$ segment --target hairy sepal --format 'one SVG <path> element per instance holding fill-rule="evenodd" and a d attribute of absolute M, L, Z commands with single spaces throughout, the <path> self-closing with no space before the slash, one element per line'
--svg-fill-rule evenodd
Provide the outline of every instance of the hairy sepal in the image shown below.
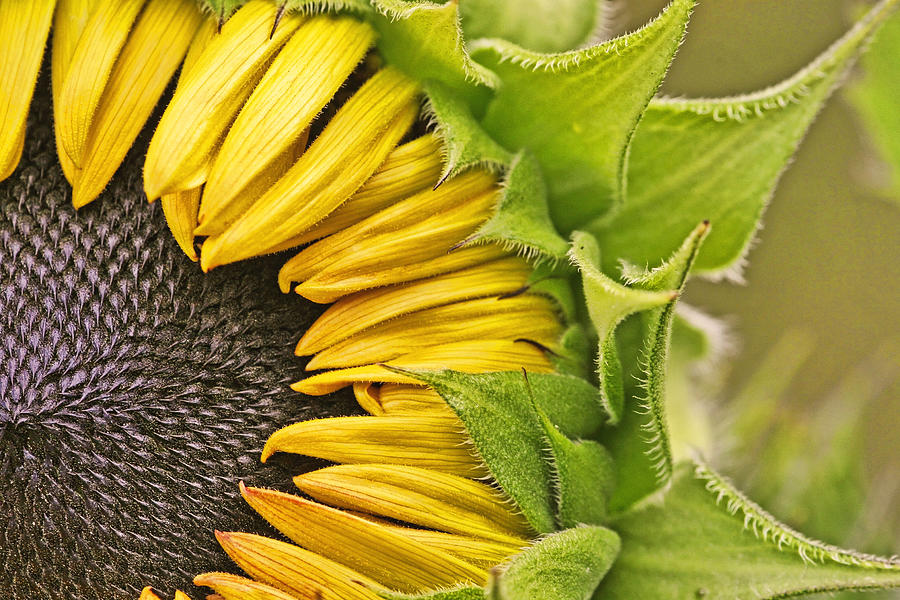
<path fill-rule="evenodd" d="M 498 484 L 513 500 L 536 531 L 546 534 L 557 529 L 552 464 L 545 458 L 546 436 L 539 409 L 567 436 L 584 437 L 594 434 L 600 422 L 597 390 L 584 381 L 573 377 L 549 374 L 528 374 L 505 372 L 473 375 L 450 371 L 432 372 L 416 371 L 409 374 L 432 386 L 459 416 L 479 455 Z"/>
<path fill-rule="evenodd" d="M 674 298 L 675 293 L 671 290 L 648 290 L 626 286 L 606 276 L 598 267 L 600 259 L 597 242 L 590 234 L 575 232 L 569 254 L 570 260 L 581 272 L 587 309 L 599 341 L 597 357 L 597 374 L 599 379 L 602 402 L 612 425 L 618 423 L 625 409 L 621 362 L 619 358 L 615 340 L 615 331 L 621 321 L 631 314 L 667 304 Z"/>
<path fill-rule="evenodd" d="M 625 410 L 617 427 L 610 428 L 600 437 L 613 456 L 616 473 L 616 487 L 610 503 L 610 512 L 621 512 L 640 499 L 649 495 L 670 481 L 673 470 L 673 455 L 670 442 L 665 410 L 666 372 L 676 302 L 672 301 L 634 316 L 631 341 L 622 340 L 624 364 L 629 365 L 629 370 L 622 375 L 625 386 Z M 702 244 L 710 229 L 709 224 L 704 222 L 695 227 L 676 252 L 662 265 L 631 280 L 632 288 L 647 291 L 668 290 L 681 291 Z"/>
<path fill-rule="evenodd" d="M 620 538 L 614 531 L 598 526 L 583 526 L 565 530 L 546 536 L 520 554 L 515 556 L 495 573 L 495 579 L 488 584 L 487 597 L 491 600 L 588 600 L 613 564 L 621 548 Z"/>

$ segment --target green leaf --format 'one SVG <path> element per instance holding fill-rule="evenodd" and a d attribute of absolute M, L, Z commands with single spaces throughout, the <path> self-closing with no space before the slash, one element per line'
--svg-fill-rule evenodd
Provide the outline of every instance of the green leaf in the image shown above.
<path fill-rule="evenodd" d="M 701 598 L 705 600 L 749 600 L 782 598 L 816 592 L 874 589 L 900 586 L 900 563 L 833 547 L 810 539 L 786 527 L 740 493 L 726 480 L 706 467 L 683 464 L 678 469 L 671 489 L 657 502 L 652 502 L 617 519 L 613 525 L 622 538 L 622 552 L 594 598 L 605 600 L 631 600 L 635 598 Z"/>
<path fill-rule="evenodd" d="M 504 39 L 528 49 L 540 52 L 560 52 L 573 49 L 588 42 L 594 33 L 603 24 L 607 2 L 603 0 L 467 0 L 461 4 L 462 25 L 468 39 L 487 37 Z"/>
<path fill-rule="evenodd" d="M 570 259 L 579 269 L 582 276 L 587 309 L 600 341 L 597 361 L 602 403 L 612 424 L 616 424 L 622 416 L 624 408 L 624 397 L 621 365 L 616 351 L 614 334 L 618 324 L 628 315 L 669 303 L 675 297 L 672 291 L 646 291 L 625 286 L 616 282 L 601 272 L 597 266 L 600 260 L 597 242 L 591 235 L 576 231 L 572 237 Z"/>
<path fill-rule="evenodd" d="M 548 184 L 551 216 L 559 229 L 566 233 L 607 212 L 623 199 L 626 149 L 638 120 L 657 89 L 682 38 L 694 0 L 674 0 L 658 18 L 635 33 L 581 50 L 549 55 L 528 51 L 503 40 L 481 40 L 471 45 L 473 56 L 498 75 L 501 83 L 489 105 L 483 124 L 486 131 L 511 151 L 526 148 L 537 157 Z"/>
<path fill-rule="evenodd" d="M 501 372 L 481 374 L 466 374 L 452 371 L 430 372 L 415 371 L 407 373 L 433 387 L 461 419 L 478 452 L 499 485 L 514 501 L 537 532 L 546 533 L 556 530 L 551 464 L 545 459 L 546 439 L 538 408 L 569 437 L 586 437 L 595 434 L 601 423 L 597 400 L 597 390 L 584 381 L 573 377 L 553 374 L 528 374 L 527 378 L 519 372 Z"/>
<path fill-rule="evenodd" d="M 855 27 L 802 71 L 775 87 L 752 94 L 732 98 L 691 100 L 665 99 L 652 102 L 637 129 L 631 149 L 628 173 L 628 197 L 621 210 L 609 218 L 600 218 L 586 228 L 600 239 L 605 271 L 612 272 L 617 262 L 623 260 L 641 266 L 655 263 L 670 254 L 690 230 L 701 220 L 711 220 L 716 228 L 697 260 L 697 271 L 720 274 L 728 268 L 737 271 L 755 233 L 778 178 L 814 118 L 834 87 L 840 83 L 865 41 L 885 18 L 897 0 L 883 0 Z"/>
<path fill-rule="evenodd" d="M 849 90 L 851 98 L 861 114 L 868 133 L 880 154 L 887 163 L 887 172 L 883 176 L 882 187 L 896 200 L 900 200 L 900 113 L 897 109 L 897 99 L 900 95 L 900 73 L 897 68 L 897 58 L 900 54 L 900 16 L 895 16 L 885 23 L 862 60 L 863 79 Z"/>
<path fill-rule="evenodd" d="M 612 459 L 608 451 L 600 444 L 591 440 L 571 440 L 560 432 L 542 412 L 542 420 L 553 459 L 558 498 L 557 517 L 560 528 L 568 528 L 583 524 L 600 525 L 606 521 L 606 504 L 614 485 L 614 476 Z"/>
<path fill-rule="evenodd" d="M 404 594 L 396 592 L 381 590 L 372 590 L 381 597 L 387 600 L 485 600 L 486 597 L 484 589 L 475 587 L 461 587 L 453 589 L 428 592 L 417 594 Z"/>
<path fill-rule="evenodd" d="M 370 0 L 379 14 L 372 22 L 380 35 L 377 45 L 384 59 L 420 82 L 432 80 L 439 81 L 458 91 L 466 91 L 470 95 L 474 86 L 496 87 L 497 82 L 496 75 L 470 58 L 462 34 L 457 2 L 436 3 L 425 0 Z"/>
<path fill-rule="evenodd" d="M 512 558 L 502 571 L 489 583 L 487 596 L 493 600 L 588 600 L 612 565 L 620 549 L 620 538 L 614 531 L 599 526 L 583 526 L 562 531 L 546 536 L 529 548 Z"/>
<path fill-rule="evenodd" d="M 614 457 L 617 487 L 610 503 L 610 510 L 619 513 L 653 492 L 668 481 L 672 473 L 673 457 L 665 414 L 666 370 L 675 304 L 671 302 L 663 306 L 649 310 L 635 317 L 639 342 L 630 347 L 639 349 L 636 356 L 629 355 L 628 364 L 638 366 L 638 374 L 630 373 L 626 380 L 633 383 L 626 386 L 627 400 L 624 416 L 618 427 L 608 429 L 602 440 Z M 632 285 L 647 292 L 665 289 L 682 290 L 700 247 L 710 229 L 708 223 L 702 223 L 694 229 L 676 252 L 663 265 L 634 278 Z"/>
<path fill-rule="evenodd" d="M 496 212 L 472 237 L 472 241 L 495 241 L 526 255 L 557 260 L 564 258 L 568 249 L 568 244 L 557 233 L 550 219 L 547 205 L 545 185 L 537 162 L 527 151 L 522 151 L 513 158 L 503 185 L 503 190 L 500 202 Z"/>

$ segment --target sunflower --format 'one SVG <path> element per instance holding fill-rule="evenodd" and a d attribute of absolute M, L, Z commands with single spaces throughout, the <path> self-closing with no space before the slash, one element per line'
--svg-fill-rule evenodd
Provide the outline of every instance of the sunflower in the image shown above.
<path fill-rule="evenodd" d="M 325 396 L 348 388 L 364 414 L 287 422 L 268 437 L 261 458 L 288 463 L 299 494 L 239 483 L 244 501 L 286 540 L 240 531 L 216 531 L 215 538 L 246 577 L 215 571 L 194 578 L 221 599 L 588 598 L 597 590 L 623 545 L 611 522 L 628 532 L 628 517 L 647 509 L 641 501 L 672 486 L 681 493 L 695 481 L 729 500 L 729 509 L 798 554 L 841 559 L 841 552 L 795 536 L 700 463 L 691 474 L 675 464 L 661 399 L 677 299 L 692 268 L 720 271 L 739 259 L 750 237 L 710 238 L 710 221 L 691 216 L 657 235 L 619 220 L 641 204 L 626 204 L 625 167 L 633 134 L 682 36 L 694 2 L 675 0 L 650 25 L 626 38 L 566 53 L 532 30 L 530 41 L 545 52 L 525 50 L 503 40 L 481 40 L 475 61 L 462 38 L 458 3 L 328 2 L 210 1 L 203 12 L 195 0 L 3 0 L 0 11 L 0 104 L 0 180 L 12 175 L 24 151 L 26 121 L 52 22 L 50 68 L 56 153 L 77 209 L 101 197 L 149 122 L 151 129 L 140 185 L 151 204 L 157 200 L 177 246 L 212 281 L 229 281 L 238 268 L 279 262 L 278 274 L 262 269 L 289 299 L 329 305 L 304 330 L 293 351 L 313 374 L 289 386 L 305 396 Z M 824 99 L 850 59 L 895 3 L 885 0 L 811 69 L 769 94 L 725 101 L 723 106 L 657 104 L 657 125 L 665 132 L 670 120 L 727 116 L 735 122 L 810 98 Z M 69 286 L 80 307 L 95 300 L 140 313 L 144 337 L 182 348 L 157 330 L 164 320 L 140 311 L 165 295 L 140 283 L 114 290 L 89 267 L 90 290 Z M 85 334 L 101 359 L 117 348 L 117 328 L 95 308 Z M 532 118 L 556 102 L 572 109 L 565 129 Z M 16 393 L 22 396 L 39 361 L 18 359 Z M 595 96 L 586 91 L 593 70 L 618 69 Z M 724 258 L 700 247 L 736 241 L 740 247 Z M 894 562 L 859 556 L 853 565 L 892 570 Z M 240 407 L 225 418 L 240 426 L 259 416 Z M 117 438 L 153 442 L 152 435 L 131 428 Z M 114 248 L 119 238 L 102 229 L 98 245 Z M 626 111 L 607 102 L 618 93 L 632 103 Z M 237 284 L 236 294 L 254 306 L 253 290 Z M 81 380 L 59 375 L 61 395 Z M 622 276 L 611 276 L 610 259 L 623 259 Z M 799 138 L 811 115 L 790 122 Z M 136 390 L 146 383 L 142 370 L 127 383 Z M 18 442 L 23 460 L 31 456 L 26 435 Z M 184 372 L 193 368 L 193 355 L 179 354 Z M 659 267 L 638 268 L 646 252 Z M 209 349 L 219 351 L 222 340 L 209 333 Z M 631 168 L 650 168 L 638 152 Z M 150 586 L 140 600 L 160 600 Z M 167 96 L 155 127 L 151 116 Z M 632 78 L 641 85 L 620 90 Z"/>

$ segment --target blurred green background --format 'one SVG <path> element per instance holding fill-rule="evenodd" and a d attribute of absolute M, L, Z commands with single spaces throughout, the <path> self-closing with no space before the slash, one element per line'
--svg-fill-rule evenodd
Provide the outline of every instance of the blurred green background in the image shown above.
<path fill-rule="evenodd" d="M 836 420 L 851 419 L 857 407 L 862 409 L 861 451 L 870 485 L 875 523 L 860 523 L 849 513 L 841 526 L 838 514 L 830 517 L 835 527 L 814 526 L 810 534 L 838 538 L 842 527 L 853 533 L 849 539 L 871 551 L 900 551 L 900 494 L 896 494 L 900 477 L 900 380 L 900 251 L 900 199 L 888 200 L 867 185 L 867 176 L 876 171 L 877 161 L 846 94 L 839 91 L 819 116 L 777 189 L 744 272 L 746 285 L 692 281 L 684 300 L 715 316 L 728 317 L 739 344 L 723 389 L 716 394 L 720 402 L 739 396 L 751 382 L 758 394 L 775 396 L 776 420 L 799 423 L 796 447 L 809 452 L 811 461 L 826 460 L 826 450 L 850 451 L 838 435 L 802 431 L 831 416 Z M 662 92 L 674 96 L 716 96 L 740 94 L 768 86 L 795 73 L 847 30 L 863 4 L 844 0 L 701 0 Z M 631 0 L 616 4 L 615 31 L 632 30 L 659 12 L 664 0 Z M 829 490 L 817 490 L 814 485 L 806 487 L 807 504 L 824 503 Z M 796 361 L 797 373 L 782 390 L 776 390 L 779 370 L 790 371 Z M 802 528 L 803 513 L 789 515 L 773 506 L 775 514 Z M 745 484 L 765 492 L 765 472 Z M 737 479 L 753 479 L 753 474 L 737 468 Z M 873 537 L 859 532 L 865 528 L 879 530 Z M 781 339 L 780 355 L 771 355 Z M 824 540 L 842 544 L 849 538 Z"/>

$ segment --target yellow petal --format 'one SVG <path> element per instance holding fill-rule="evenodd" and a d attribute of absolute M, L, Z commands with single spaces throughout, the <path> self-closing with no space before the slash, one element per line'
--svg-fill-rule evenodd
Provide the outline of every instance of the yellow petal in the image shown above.
<path fill-rule="evenodd" d="M 420 529 L 402 525 L 398 525 L 393 521 L 358 511 L 346 510 L 344 511 L 363 519 L 374 522 L 391 529 L 397 533 L 413 539 L 434 549 L 456 556 L 469 563 L 487 569 L 499 565 L 509 557 L 522 551 L 528 544 L 527 540 L 519 539 L 504 541 L 490 540 L 426 529 Z"/>
<path fill-rule="evenodd" d="M 202 185 L 198 187 L 163 195 L 161 199 L 162 208 L 169 228 L 179 246 L 194 263 L 199 260 L 194 243 L 194 231 L 197 225 L 199 208 L 202 192 Z M 187 74 L 191 70 L 206 47 L 216 37 L 218 26 L 217 18 L 206 17 L 203 21 L 192 40 L 182 65 L 177 86 L 181 86 Z"/>
<path fill-rule="evenodd" d="M 185 191 L 163 195 L 161 199 L 162 208 L 169 228 L 178 244 L 191 260 L 196 262 L 198 258 L 193 242 L 194 238 L 194 232 L 197 222 L 197 216 L 202 190 L 202 186 Z"/>
<path fill-rule="evenodd" d="M 448 344 L 469 340 L 508 340 L 527 339 L 547 347 L 555 347 L 562 330 L 551 300 L 534 294 L 524 294 L 515 297 L 503 298 L 494 297 L 465 301 L 418 311 L 378 324 L 318 352 L 306 365 L 307 370 L 348 367 L 389 361 L 397 357 Z"/>
<path fill-rule="evenodd" d="M 300 356 L 312 354 L 343 340 L 352 335 L 385 321 L 420 310 L 449 304 L 464 300 L 515 293 L 524 287 L 532 271 L 527 262 L 517 257 L 510 257 L 428 279 L 407 284 L 361 292 L 341 299 L 322 314 L 305 333 L 296 347 L 295 353 Z"/>
<path fill-rule="evenodd" d="M 343 261 L 349 264 L 355 260 L 364 265 L 379 264 L 386 253 L 392 260 L 386 268 L 415 263 L 442 255 L 484 221 L 492 210 L 496 201 L 494 176 L 483 172 L 470 172 L 452 180 L 435 190 L 430 189 L 398 202 L 356 224 L 323 239 L 305 249 L 285 264 L 278 277 L 283 290 L 293 281 L 302 282 L 325 270 L 334 263 Z M 392 256 L 387 249 L 378 246 L 401 245 L 408 240 L 405 248 L 415 253 L 407 260 L 402 256 Z M 434 231 L 430 239 L 425 232 L 443 223 L 444 228 Z M 421 238 L 418 248 L 411 237 L 418 233 Z"/>
<path fill-rule="evenodd" d="M 267 441 L 262 453 L 263 463 L 276 451 L 296 453 L 342 463 L 392 463 L 429 468 L 442 472 L 475 477 L 485 475 L 486 469 L 470 450 L 471 442 L 459 422 L 453 419 L 432 416 L 420 417 L 343 417 L 320 419 L 293 424 L 276 431 Z"/>
<path fill-rule="evenodd" d="M 183 61 L 177 85 L 181 85 L 187 76 L 197 63 L 204 50 L 218 36 L 218 20 L 207 15 L 202 22 L 190 44 L 189 48 Z"/>
<path fill-rule="evenodd" d="M 289 147 L 276 157 L 253 179 L 244 186 L 240 192 L 231 202 L 224 213 L 219 213 L 214 223 L 229 225 L 235 220 L 246 207 L 251 205 L 266 193 L 296 162 L 306 149 L 310 129 L 306 129 Z M 206 236 L 209 230 L 208 225 L 200 224 L 198 214 L 198 224 L 194 232 L 194 236 Z M 203 209 L 204 200 L 207 196 L 207 186 L 204 190 L 199 209 Z M 213 153 L 218 155 L 218 149 Z M 231 209 L 236 209 L 233 215 Z"/>
<path fill-rule="evenodd" d="M 353 384 L 354 395 L 362 408 L 374 416 L 392 416 L 433 414 L 439 416 L 450 416 L 455 414 L 438 393 L 429 387 L 400 384 L 377 384 L 369 382 L 359 382 Z"/>
<path fill-rule="evenodd" d="M 415 263 L 380 269 L 374 268 L 369 271 L 351 272 L 341 268 L 321 271 L 295 288 L 296 293 L 314 302 L 323 303 L 334 302 L 344 296 L 368 289 L 413 281 L 463 269 L 508 256 L 510 253 L 497 244 L 486 244 L 457 249 L 434 258 Z"/>
<path fill-rule="evenodd" d="M 121 163 L 183 59 L 202 21 L 201 13 L 193 0 L 149 0 L 120 53 L 90 125 L 88 137 L 82 157 L 81 168 L 74 185 L 73 202 L 76 208 L 83 206 L 96 198 L 103 190 Z"/>
<path fill-rule="evenodd" d="M 306 232 L 290 240 L 283 245 L 274 247 L 273 252 L 299 246 L 319 239 L 355 224 L 404 198 L 431 188 L 439 178 L 442 169 L 441 142 L 432 134 L 427 134 L 394 149 L 378 170 L 354 195 L 321 222 Z M 288 291 L 287 282 L 281 283 L 283 293 Z"/>
<path fill-rule="evenodd" d="M 394 359 L 384 364 L 391 366 L 413 370 L 436 370 L 449 369 L 471 373 L 478 373 L 498 371 L 517 371 L 523 369 L 536 372 L 552 372 L 552 366 L 543 349 L 527 341 L 491 340 L 475 340 L 446 345 Z M 320 373 L 293 384 L 292 390 L 310 395 L 325 395 L 357 382 L 370 382 L 408 384 L 422 383 L 411 377 L 391 370 L 380 365 L 368 365 Z"/>
<path fill-rule="evenodd" d="M 379 596 L 369 590 L 382 588 L 376 582 L 342 565 L 296 546 L 264 537 L 245 533 L 216 531 L 216 536 L 220 544 L 233 561 L 252 577 L 291 594 L 299 600 L 379 600 Z"/>
<path fill-rule="evenodd" d="M 64 152 L 77 168 L 81 168 L 91 125 L 110 75 L 135 21 L 146 0 L 121 0 L 113 3 L 105 3 L 91 14 L 74 51 L 60 94 L 60 119 L 56 122 L 59 138 Z"/>
<path fill-rule="evenodd" d="M 101 0 L 59 0 L 54 19 L 52 42 L 51 74 L 54 120 L 58 123 L 63 117 L 61 94 L 66 76 L 78 43 L 92 13 Z M 75 180 L 76 167 L 63 148 L 59 133 L 59 128 L 54 127 L 58 157 L 65 176 L 71 185 Z"/>
<path fill-rule="evenodd" d="M 487 572 L 454 557 L 441 553 L 378 524 L 321 504 L 278 491 L 245 487 L 242 483 L 241 492 L 248 504 L 277 529 L 300 546 L 351 568 L 377 581 L 386 587 L 410 593 L 467 582 L 485 585 Z"/>
<path fill-rule="evenodd" d="M 517 542 L 500 542 L 430 530 L 400 527 L 396 527 L 399 532 L 425 545 L 440 551 L 448 553 L 474 565 L 488 569 L 500 564 L 510 557 L 520 552 L 529 544 L 524 540 Z"/>
<path fill-rule="evenodd" d="M 495 540 L 518 545 L 535 534 L 525 519 L 507 498 L 491 486 L 466 478 L 438 472 L 433 470 L 388 464 L 355 464 L 329 467 L 295 477 L 294 482 L 301 491 L 320 501 L 336 507 L 361 511 L 446 532 Z"/>
<path fill-rule="evenodd" d="M 274 186 L 222 234 L 207 238 L 201 254 L 201 265 L 205 270 L 268 252 L 273 247 L 300 234 L 328 215 L 355 192 L 375 171 L 413 123 L 418 113 L 417 84 L 393 68 L 385 68 L 371 78 L 343 105 L 301 158 Z"/>
<path fill-rule="evenodd" d="M 194 584 L 214 589 L 217 595 L 226 600 L 296 600 L 296 597 L 277 588 L 242 577 L 228 573 L 212 572 L 198 575 L 194 579 Z"/>
<path fill-rule="evenodd" d="M 180 590 L 175 590 L 174 600 L 191 600 L 189 596 Z"/>
<path fill-rule="evenodd" d="M 149 199 L 153 200 L 165 194 L 197 187 L 207 179 L 211 163 L 211 154 L 220 143 L 238 111 L 252 91 L 272 57 L 286 42 L 302 22 L 302 17 L 286 13 L 270 38 L 278 9 L 276 4 L 268 0 L 251 0 L 235 13 L 224 25 L 220 33 L 208 43 L 194 64 L 182 79 L 151 140 L 144 168 L 144 187 Z"/>
<path fill-rule="evenodd" d="M 331 99 L 364 56 L 374 40 L 374 32 L 369 25 L 353 18 L 322 15 L 312 18 L 301 26 L 276 57 L 243 107 L 222 144 L 209 176 L 200 210 L 198 236 L 219 234 L 249 207 L 249 203 L 241 201 L 243 191 L 307 129 L 314 118 Z"/>
<path fill-rule="evenodd" d="M 12 174 L 19 162 L 24 146 L 26 121 L 55 5 L 55 0 L 5 0 L 0 7 L 0 182 Z"/>

